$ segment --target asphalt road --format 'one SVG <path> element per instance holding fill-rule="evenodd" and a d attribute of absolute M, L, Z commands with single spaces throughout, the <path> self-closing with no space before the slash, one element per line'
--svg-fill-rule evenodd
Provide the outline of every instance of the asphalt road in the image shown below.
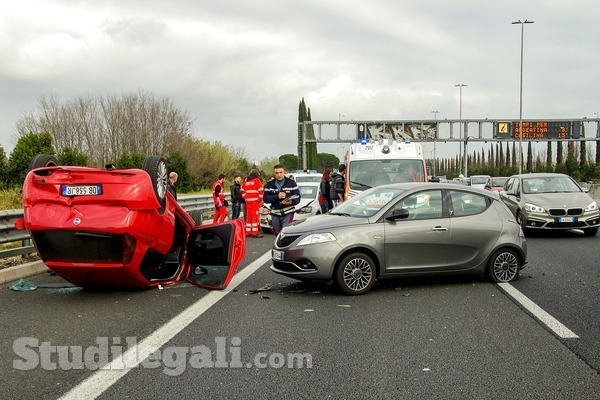
<path fill-rule="evenodd" d="M 129 398 L 200 397 L 215 399 L 246 398 L 320 398 L 343 399 L 386 398 L 457 398 L 587 399 L 600 398 L 600 322 L 598 317 L 600 276 L 600 237 L 587 238 L 577 233 L 529 236 L 529 264 L 518 281 L 512 285 L 576 334 L 576 339 L 562 339 L 502 290 L 482 277 L 400 279 L 381 282 L 367 296 L 345 297 L 330 284 L 304 284 L 271 273 L 268 262 L 258 267 L 254 261 L 270 249 L 271 235 L 249 241 L 247 256 L 238 274 L 255 271 L 229 293 L 207 291 L 184 283 L 165 288 L 133 292 L 89 292 L 70 287 L 43 287 L 31 292 L 0 291 L 2 314 L 0 334 L 2 348 L 0 398 L 58 398 L 88 378 L 97 379 L 99 386 L 114 379 L 101 394 L 89 385 L 87 394 L 107 398 Z M 127 341 L 168 339 L 150 361 L 126 370 L 92 372 L 93 362 L 87 362 L 84 369 L 72 369 L 65 357 L 59 366 L 56 353 L 33 370 L 32 351 L 24 354 L 21 346 L 25 337 L 56 346 L 81 346 L 82 350 L 100 348 L 97 337 L 104 337 L 113 349 L 127 349 Z M 50 286 L 64 286 L 62 279 L 44 274 L 29 279 L 35 283 Z M 273 284 L 270 291 L 252 294 L 250 290 Z M 294 366 L 287 356 L 304 356 Z M 161 334 L 155 331 L 171 320 Z M 212 298 L 214 306 L 202 306 Z"/>

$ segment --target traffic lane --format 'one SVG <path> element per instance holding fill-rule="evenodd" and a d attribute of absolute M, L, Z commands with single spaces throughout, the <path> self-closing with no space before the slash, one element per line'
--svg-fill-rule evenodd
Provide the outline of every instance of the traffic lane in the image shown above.
<path fill-rule="evenodd" d="M 600 372 L 600 319 L 597 314 L 600 309 L 600 266 L 600 236 L 584 237 L 581 231 L 565 231 L 561 232 L 536 232 L 528 233 L 528 264 L 519 281 L 512 283 L 515 287 L 542 308 L 560 321 L 580 337 L 578 339 L 566 339 L 564 343 L 596 370 Z"/>
<path fill-rule="evenodd" d="M 386 281 L 364 296 L 352 297 L 341 295 L 332 284 L 304 284 L 272 273 L 267 263 L 242 284 L 180 333 L 163 349 L 164 355 L 178 347 L 207 346 L 216 361 L 217 337 L 231 345 L 239 337 L 226 354 L 240 352 L 241 368 L 196 369 L 186 360 L 179 359 L 169 365 L 164 361 L 156 368 L 135 368 L 104 393 L 101 398 L 143 398 L 165 396 L 191 397 L 200 395 L 210 399 L 291 397 L 360 399 L 370 398 L 593 398 L 600 389 L 600 376 L 498 290 L 497 286 L 477 277 L 396 280 Z M 257 355 L 284 355 L 311 354 L 313 368 L 286 368 L 262 368 L 254 361 Z M 274 290 L 253 294 L 248 291 L 259 288 L 272 283 Z"/>
<path fill-rule="evenodd" d="M 92 370 L 61 370 L 47 371 L 43 369 L 21 370 L 13 368 L 13 359 L 23 360 L 15 354 L 13 346 L 17 340 L 28 337 L 37 339 L 38 343 L 47 342 L 55 346 L 98 346 L 96 337 L 119 338 L 135 337 L 138 341 L 144 338 L 209 292 L 204 289 L 183 282 L 160 289 L 129 291 L 85 291 L 69 284 L 59 277 L 44 273 L 26 279 L 40 287 L 34 291 L 20 292 L 10 290 L 0 290 L 0 302 L 3 306 L 0 324 L 0 352 L 10 356 L 0 359 L 0 371 L 5 379 L 0 380 L 0 398 L 10 398 L 55 397 L 77 384 L 91 374 Z M 238 270 L 242 270 L 270 245 L 268 238 L 248 242 L 246 255 Z M 13 282 L 2 285 L 7 289 Z M 22 390 L 25 384 L 28 391 Z"/>

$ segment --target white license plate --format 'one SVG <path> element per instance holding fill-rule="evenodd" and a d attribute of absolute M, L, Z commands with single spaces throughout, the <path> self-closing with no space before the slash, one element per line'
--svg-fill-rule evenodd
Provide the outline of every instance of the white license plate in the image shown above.
<path fill-rule="evenodd" d="M 568 223 L 575 222 L 575 218 L 573 217 L 559 217 L 558 220 L 559 223 Z"/>
<path fill-rule="evenodd" d="M 80 186 L 70 185 L 65 185 L 61 187 L 61 194 L 64 196 L 71 196 L 92 195 L 94 196 L 102 194 L 101 185 L 84 185 Z"/>
<path fill-rule="evenodd" d="M 283 261 L 284 259 L 284 253 L 285 252 L 273 249 L 272 250 L 272 259 L 278 260 L 279 261 Z"/>

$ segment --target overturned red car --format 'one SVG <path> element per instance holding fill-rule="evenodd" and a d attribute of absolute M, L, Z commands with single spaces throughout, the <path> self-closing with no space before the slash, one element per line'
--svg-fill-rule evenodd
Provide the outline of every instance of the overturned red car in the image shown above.
<path fill-rule="evenodd" d="M 22 192 L 24 217 L 14 224 L 19 228 L 28 230 L 44 263 L 67 281 L 85 288 L 113 287 L 140 288 L 171 284 L 183 279 L 207 289 L 223 289 L 228 285 L 245 253 L 244 223 L 239 220 L 203 226 L 182 208 L 168 191 L 168 172 L 164 159 L 158 156 L 148 156 L 141 169 L 94 168 L 58 165 L 55 157 L 48 155 L 38 155 L 33 159 L 30 170 L 25 179 Z"/>

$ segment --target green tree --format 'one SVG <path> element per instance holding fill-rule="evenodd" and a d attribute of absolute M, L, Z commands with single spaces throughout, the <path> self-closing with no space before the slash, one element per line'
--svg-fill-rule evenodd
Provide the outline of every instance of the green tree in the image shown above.
<path fill-rule="evenodd" d="M 142 168 L 146 155 L 138 152 L 131 153 L 123 153 L 117 161 L 115 166 L 120 169 L 138 168 L 136 169 Z"/>
<path fill-rule="evenodd" d="M 79 166 L 88 166 L 88 157 L 84 154 L 77 150 L 70 147 L 64 147 L 57 155 L 57 160 L 60 165 Z"/>
<path fill-rule="evenodd" d="M 548 140 L 547 145 L 547 151 L 546 160 L 545 171 L 548 172 L 553 172 L 554 170 L 553 166 L 552 147 L 552 142 Z"/>
<path fill-rule="evenodd" d="M 326 168 L 330 168 L 335 171 L 339 166 L 340 162 L 339 158 L 335 155 L 330 153 L 317 153 L 318 167 L 318 171 L 321 172 Z"/>
<path fill-rule="evenodd" d="M 557 149 L 556 164 L 563 164 L 564 158 L 563 143 L 564 142 L 560 140 L 558 141 L 557 142 Z"/>
<path fill-rule="evenodd" d="M 567 158 L 565 164 L 566 174 L 570 175 L 574 179 L 579 181 L 581 178 L 581 173 L 577 159 L 575 155 L 574 143 L 571 141 L 569 141 L 567 147 Z"/>
<path fill-rule="evenodd" d="M 532 145 L 531 141 L 528 141 L 527 156 L 526 167 L 528 172 L 533 172 L 533 154 Z"/>
<path fill-rule="evenodd" d="M 307 169 L 317 169 L 317 144 L 313 142 L 304 143 L 303 138 L 303 133 L 302 131 L 303 127 L 302 123 L 312 121 L 311 116 L 310 109 L 306 107 L 304 99 L 303 97 L 299 106 L 298 123 L 299 121 L 299 138 L 301 142 L 299 146 L 299 165 L 298 169 L 302 169 L 304 164 L 306 164 Z M 306 140 L 314 140 L 315 138 L 313 124 L 306 125 Z M 302 144 L 306 146 L 305 152 L 306 156 L 306 160 L 303 159 L 303 148 Z"/>
<path fill-rule="evenodd" d="M 178 179 L 175 185 L 179 193 L 186 193 L 191 192 L 195 190 L 194 184 L 194 180 L 188 170 L 187 160 L 178 152 L 173 152 L 166 157 L 166 162 L 167 168 L 169 172 L 176 172 L 178 175 Z"/>
<path fill-rule="evenodd" d="M 1 185 L 0 189 L 4 189 L 8 187 L 8 181 L 7 183 L 8 173 L 8 160 L 4 149 L 1 145 L 0 148 L 0 179 Z"/>
<path fill-rule="evenodd" d="M 284 166 L 286 171 L 292 171 L 296 170 L 299 162 L 299 159 L 297 155 L 291 154 L 284 154 L 279 157 L 279 163 L 280 163 Z"/>
<path fill-rule="evenodd" d="M 41 154 L 55 155 L 55 152 L 52 145 L 52 137 L 48 132 L 34 133 L 31 132 L 20 137 L 13 150 L 10 155 L 8 171 L 9 171 L 8 181 L 10 186 L 21 186 L 30 166 L 31 162 L 36 155 Z"/>

